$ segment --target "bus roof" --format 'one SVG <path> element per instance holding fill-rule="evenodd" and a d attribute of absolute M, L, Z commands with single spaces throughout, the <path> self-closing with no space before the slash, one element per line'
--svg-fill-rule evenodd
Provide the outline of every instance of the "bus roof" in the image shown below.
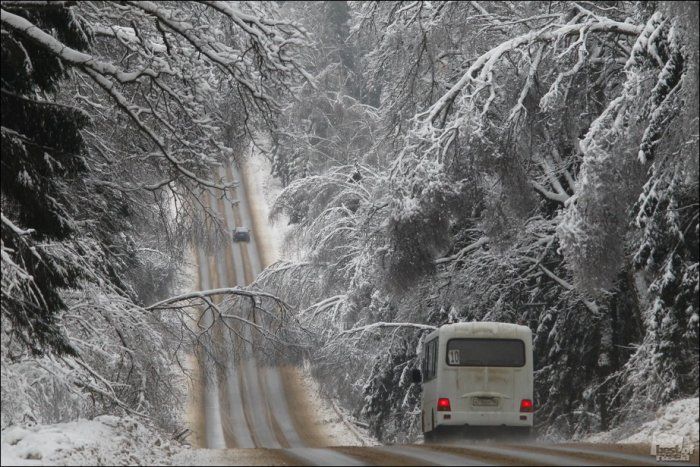
<path fill-rule="evenodd" d="M 444 325 L 427 335 L 425 339 L 430 339 L 438 335 L 444 338 L 466 337 L 501 338 L 515 338 L 532 337 L 532 330 L 526 326 L 508 323 L 490 322 L 461 322 Z"/>

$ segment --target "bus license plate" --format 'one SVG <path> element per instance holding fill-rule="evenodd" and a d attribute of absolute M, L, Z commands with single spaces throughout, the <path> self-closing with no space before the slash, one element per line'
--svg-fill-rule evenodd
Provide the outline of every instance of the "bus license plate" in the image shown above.
<path fill-rule="evenodd" d="M 494 407 L 498 405 L 498 400 L 495 398 L 477 397 L 473 398 L 473 406 L 486 407 Z"/>

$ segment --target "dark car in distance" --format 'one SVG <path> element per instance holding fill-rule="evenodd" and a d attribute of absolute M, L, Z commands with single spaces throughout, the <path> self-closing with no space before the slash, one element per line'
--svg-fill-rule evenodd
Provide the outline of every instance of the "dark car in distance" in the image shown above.
<path fill-rule="evenodd" d="M 232 232 L 233 242 L 250 242 L 250 229 L 246 227 L 236 227 Z"/>

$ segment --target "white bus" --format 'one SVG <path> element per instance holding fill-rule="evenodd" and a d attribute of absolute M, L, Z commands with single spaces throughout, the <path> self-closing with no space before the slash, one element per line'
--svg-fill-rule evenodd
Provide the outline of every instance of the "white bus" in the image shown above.
<path fill-rule="evenodd" d="M 442 431 L 469 426 L 493 426 L 522 427 L 517 429 L 528 434 L 533 424 L 533 366 L 532 333 L 528 327 L 514 324 L 487 322 L 472 322 L 445 325 L 427 335 L 424 339 L 420 356 L 421 370 L 414 370 L 413 381 L 422 382 L 422 429 L 427 441 Z"/>

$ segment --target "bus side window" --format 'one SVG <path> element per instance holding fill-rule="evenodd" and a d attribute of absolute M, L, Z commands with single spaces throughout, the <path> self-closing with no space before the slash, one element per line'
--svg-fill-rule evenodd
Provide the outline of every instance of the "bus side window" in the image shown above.
<path fill-rule="evenodd" d="M 425 381 L 432 380 L 436 375 L 437 353 L 437 345 L 438 339 L 434 339 L 426 344 L 425 350 L 424 369 Z"/>
<path fill-rule="evenodd" d="M 431 379 L 430 372 L 430 364 L 432 356 L 431 348 L 431 343 L 427 343 L 426 345 L 425 360 L 424 359 L 425 371 L 424 369 L 425 380 L 428 381 Z"/>
<path fill-rule="evenodd" d="M 433 355 L 432 357 L 433 350 L 432 341 L 428 344 L 428 348 L 429 350 L 427 356 L 427 380 L 432 380 L 433 376 L 432 377 L 433 369 L 432 371 L 433 359 Z"/>

